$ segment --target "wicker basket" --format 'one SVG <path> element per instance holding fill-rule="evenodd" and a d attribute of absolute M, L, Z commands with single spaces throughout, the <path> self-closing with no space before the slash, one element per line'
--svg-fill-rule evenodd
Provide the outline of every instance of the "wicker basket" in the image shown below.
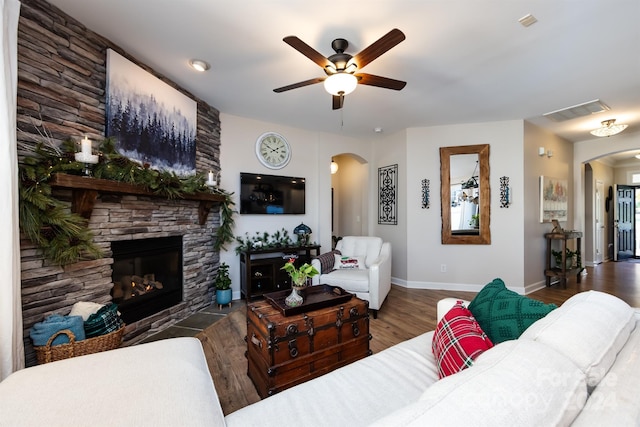
<path fill-rule="evenodd" d="M 75 342 L 75 335 L 68 329 L 59 331 L 50 338 L 45 346 L 34 346 L 36 353 L 38 364 L 42 364 L 65 359 L 114 349 L 119 347 L 121 343 L 125 328 L 123 324 L 121 328 L 113 332 L 79 341 Z M 56 337 L 61 334 L 66 334 L 69 338 L 70 342 L 53 346 L 51 344 Z"/>

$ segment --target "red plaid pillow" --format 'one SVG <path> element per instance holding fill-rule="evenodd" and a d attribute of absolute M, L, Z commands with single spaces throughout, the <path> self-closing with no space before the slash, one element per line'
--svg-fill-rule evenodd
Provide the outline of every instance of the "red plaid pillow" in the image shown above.
<path fill-rule="evenodd" d="M 443 317 L 436 327 L 432 343 L 432 350 L 437 362 L 439 375 L 440 378 L 456 373 L 472 365 L 475 358 L 494 345 L 482 330 L 470 311 L 463 305 L 462 301 L 458 301 Z"/>

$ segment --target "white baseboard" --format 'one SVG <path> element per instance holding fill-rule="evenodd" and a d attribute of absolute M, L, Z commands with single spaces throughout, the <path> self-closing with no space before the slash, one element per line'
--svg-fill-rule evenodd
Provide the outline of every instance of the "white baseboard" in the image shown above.
<path fill-rule="evenodd" d="M 408 281 L 392 277 L 392 283 L 396 285 L 410 289 L 441 290 L 445 290 L 465 292 L 479 292 L 487 283 L 479 284 L 445 283 L 437 282 Z M 545 281 L 541 281 L 524 287 L 507 286 L 507 288 L 518 293 L 518 294 L 525 295 L 545 287 Z"/>

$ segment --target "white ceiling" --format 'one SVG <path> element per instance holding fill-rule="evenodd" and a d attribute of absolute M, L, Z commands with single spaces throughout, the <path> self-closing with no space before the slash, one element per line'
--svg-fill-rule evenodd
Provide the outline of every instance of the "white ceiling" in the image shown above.
<path fill-rule="evenodd" d="M 609 117 L 630 125 L 626 132 L 640 131 L 640 0 L 330 0 L 310 2 L 297 0 L 48 0 L 56 6 L 222 112 L 310 130 L 335 133 L 361 138 L 374 138 L 373 128 L 380 127 L 387 134 L 406 128 L 449 124 L 526 119 L 573 142 L 594 138 L 587 132 Z M 351 43 L 347 53 L 356 54 L 393 28 L 403 30 L 407 39 L 365 67 L 362 72 L 408 81 L 402 92 L 361 85 L 346 98 L 343 110 L 331 110 L 331 96 L 318 84 L 276 94 L 274 88 L 324 75 L 318 66 L 282 41 L 285 36 L 294 34 L 325 56 L 333 54 L 330 44 L 334 38 L 345 38 Z M 558 123 L 545 119 L 542 114 L 596 99 L 602 100 L 612 111 Z M 213 67 L 206 73 L 196 73 L 187 64 L 192 57 L 208 61 Z M 526 29 L 517 20 L 529 13 L 539 21 Z"/>

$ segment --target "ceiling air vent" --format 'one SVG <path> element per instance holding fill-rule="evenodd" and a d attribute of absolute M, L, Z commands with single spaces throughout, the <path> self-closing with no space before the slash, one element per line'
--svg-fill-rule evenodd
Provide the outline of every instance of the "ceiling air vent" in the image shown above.
<path fill-rule="evenodd" d="M 527 27 L 531 26 L 532 25 L 537 22 L 537 20 L 533 15 L 529 14 L 527 14 L 518 20 L 518 21 L 522 26 Z"/>
<path fill-rule="evenodd" d="M 543 116 L 555 122 L 560 122 L 610 110 L 610 108 L 600 100 L 594 100 L 588 102 L 558 110 L 543 114 Z"/>

